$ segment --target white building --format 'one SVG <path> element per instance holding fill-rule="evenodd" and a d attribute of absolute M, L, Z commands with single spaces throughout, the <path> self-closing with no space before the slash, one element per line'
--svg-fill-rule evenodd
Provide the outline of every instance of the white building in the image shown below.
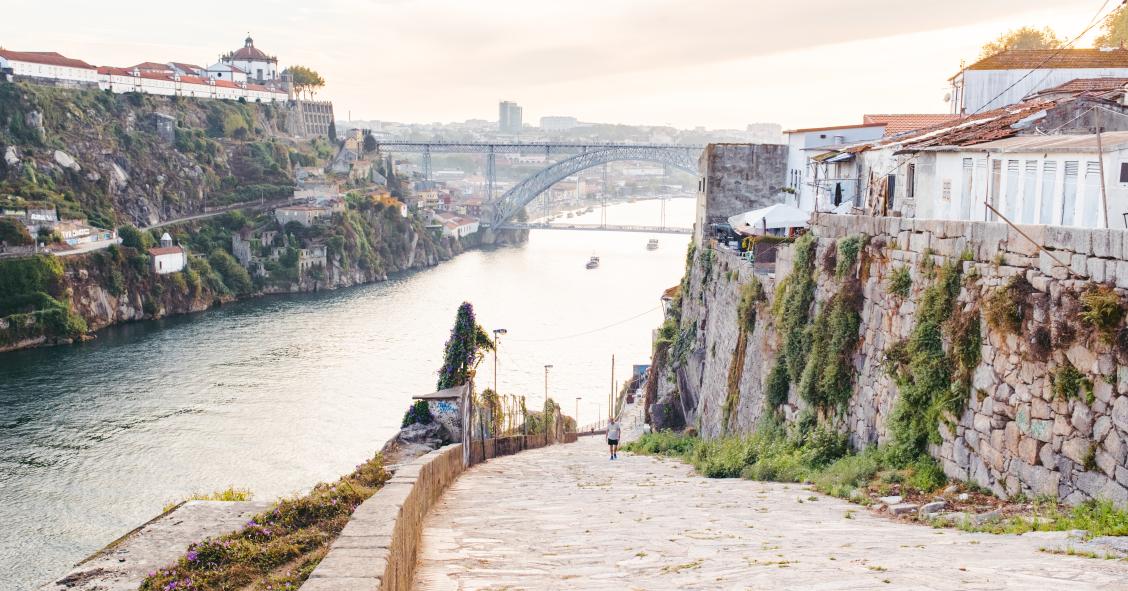
<path fill-rule="evenodd" d="M 980 60 L 963 69 L 949 80 L 951 87 L 949 99 L 952 114 L 974 114 L 1020 102 L 1029 95 L 1079 78 L 1128 77 L 1128 49 L 1118 48 L 1088 49 L 1007 50 Z M 1029 75 L 1033 69 L 1037 75 Z"/>
<path fill-rule="evenodd" d="M 187 266 L 187 254 L 183 247 L 174 244 L 170 235 L 166 231 L 161 238 L 161 245 L 158 247 L 150 248 L 148 252 L 151 258 L 154 271 L 159 274 L 169 274 L 181 271 Z"/>
<path fill-rule="evenodd" d="M 89 64 L 77 59 L 68 58 L 55 52 L 23 52 L 0 49 L 0 72 L 21 76 L 54 80 L 73 83 L 84 83 L 97 84 L 99 80 L 97 69 Z"/>
<path fill-rule="evenodd" d="M 1015 223 L 1072 226 L 1092 228 L 1122 227 L 1128 219 L 1128 131 L 1102 133 L 1103 153 L 1098 152 L 1097 135 L 1020 136 L 963 147 L 940 146 L 923 150 L 915 160 L 915 217 L 928 218 L 998 221 L 984 201 Z"/>
<path fill-rule="evenodd" d="M 246 71 L 229 63 L 220 62 L 209 66 L 206 70 L 208 77 L 218 80 L 223 80 L 240 84 L 244 84 L 249 80 Z"/>
<path fill-rule="evenodd" d="M 253 40 L 249 35 L 245 40 L 244 46 L 222 57 L 221 62 L 237 68 L 246 74 L 245 80 L 252 80 L 260 84 L 278 79 L 278 61 L 276 57 L 270 56 L 254 47 Z"/>
<path fill-rule="evenodd" d="M 292 206 L 280 207 L 275 209 L 275 217 L 279 224 L 284 227 L 287 223 L 296 222 L 306 227 L 313 225 L 317 219 L 331 214 L 331 210 L 326 207 L 306 205 L 296 205 Z"/>

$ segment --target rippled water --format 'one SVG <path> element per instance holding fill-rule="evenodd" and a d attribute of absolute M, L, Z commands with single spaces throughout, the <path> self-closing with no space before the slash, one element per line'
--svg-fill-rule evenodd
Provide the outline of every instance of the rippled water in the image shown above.
<path fill-rule="evenodd" d="M 498 379 L 503 393 L 526 393 L 538 405 L 544 394 L 544 364 L 552 364 L 549 389 L 568 413 L 574 413 L 576 396 L 587 397 L 580 409 L 581 423 L 593 420 L 610 387 L 610 356 L 616 354 L 619 380 L 627 378 L 630 363 L 648 363 L 651 332 L 660 322 L 659 293 L 681 279 L 688 236 L 663 235 L 659 251 L 644 250 L 650 235 L 567 231 L 535 231 L 525 246 L 466 253 L 440 266 L 382 283 L 334 292 L 252 300 L 190 316 L 110 328 L 89 344 L 0 354 L 0 591 L 24 590 L 42 583 L 159 512 L 165 503 L 232 485 L 250 488 L 260 500 L 303 491 L 319 481 L 333 479 L 370 457 L 395 431 L 412 394 L 432 392 L 443 346 L 460 301 L 472 301 L 485 328 L 505 328 Z M 659 203 L 651 201 L 610 207 L 608 223 L 657 224 Z M 692 223 L 693 200 L 669 201 L 667 219 L 682 226 Z M 602 268 L 588 272 L 583 265 L 594 252 L 602 257 Z M 486 359 L 479 377 L 492 383 L 492 359 Z M 598 222 L 598 211 L 575 221 Z"/>

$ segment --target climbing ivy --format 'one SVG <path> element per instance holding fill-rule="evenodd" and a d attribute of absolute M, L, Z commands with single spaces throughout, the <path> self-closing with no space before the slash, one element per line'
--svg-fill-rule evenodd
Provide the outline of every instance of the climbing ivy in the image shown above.
<path fill-rule="evenodd" d="M 816 240 L 812 234 L 805 234 L 795 242 L 792 272 L 777 287 L 773 309 L 782 337 L 782 358 L 786 360 L 786 365 L 791 382 L 798 383 L 801 378 L 810 348 L 809 334 L 806 329 L 815 294 L 815 252 Z"/>
<path fill-rule="evenodd" d="M 852 355 L 858 341 L 861 319 L 859 311 L 862 303 L 862 294 L 855 281 L 845 284 L 820 311 L 814 324 L 809 328 L 811 349 L 798 386 L 798 395 L 813 407 L 827 411 L 844 407 L 852 394 L 853 384 L 852 373 Z"/>
<path fill-rule="evenodd" d="M 867 238 L 864 234 L 857 234 L 842 239 L 837 242 L 837 253 L 835 269 L 836 276 L 841 278 L 852 269 Z"/>
<path fill-rule="evenodd" d="M 465 301 L 459 308 L 456 317 L 456 321 L 444 350 L 444 361 L 440 371 L 436 389 L 441 390 L 468 383 L 472 371 L 480 360 L 485 351 L 493 350 L 493 344 L 485 330 L 476 321 L 472 305 Z"/>
<path fill-rule="evenodd" d="M 907 465 L 925 453 L 928 443 L 940 443 L 939 425 L 946 412 L 955 417 L 961 415 L 969 393 L 971 373 L 980 360 L 980 332 L 977 312 L 961 312 L 957 310 L 957 299 L 961 284 L 961 264 L 957 261 L 952 261 L 936 269 L 936 281 L 924 291 L 921 298 L 917 324 L 908 340 L 890 353 L 890 369 L 900 393 L 889 423 L 892 438 L 891 457 L 900 465 Z M 945 337 L 951 344 L 949 353 L 944 350 Z"/>

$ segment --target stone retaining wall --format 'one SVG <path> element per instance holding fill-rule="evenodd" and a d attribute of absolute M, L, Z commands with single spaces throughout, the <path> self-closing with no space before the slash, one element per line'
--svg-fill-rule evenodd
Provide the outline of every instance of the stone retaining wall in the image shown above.
<path fill-rule="evenodd" d="M 328 553 L 301 588 L 305 591 L 404 591 L 411 589 L 424 519 L 431 508 L 463 471 L 462 444 L 453 444 L 431 452 L 399 468 L 385 486 L 358 507 Z M 548 443 L 546 435 L 498 438 L 475 443 L 471 453 L 476 463 L 492 458 L 544 446 Z M 575 436 L 566 434 L 562 442 L 575 442 Z"/>
<path fill-rule="evenodd" d="M 885 362 L 891 346 L 906 340 L 916 328 L 922 293 L 935 281 L 928 267 L 959 260 L 963 277 L 955 311 L 980 321 L 980 363 L 975 367 L 963 414 L 940 428 L 941 441 L 929 449 L 951 477 L 975 482 L 1001 496 L 1049 494 L 1072 504 L 1097 497 L 1128 504 L 1128 329 L 1123 320 L 1103 334 L 1080 319 L 1081 296 L 1098 288 L 1115 292 L 1123 309 L 1128 296 L 1128 231 L 1034 226 L 1020 227 L 1032 240 L 1045 245 L 1045 252 L 1006 224 L 822 214 L 813 221 L 812 230 L 817 239 L 815 313 L 842 288 L 842 281 L 823 268 L 838 240 L 858 233 L 868 236 L 856 273 L 862 292 L 860 339 L 853 357 L 853 392 L 841 421 L 856 447 L 881 443 L 889 439 L 887 423 L 899 394 Z M 776 284 L 792 271 L 792 248 L 780 248 L 775 276 L 756 275 L 768 300 L 758 310 L 754 331 L 742 337 L 738 314 L 741 288 L 754 276 L 751 266 L 730 251 L 699 246 L 695 261 L 687 270 L 679 333 L 693 335 L 681 361 L 661 368 L 657 399 L 649 411 L 656 427 L 677 426 L 679 417 L 706 437 L 752 432 L 763 412 L 764 383 L 778 356 L 781 341 L 771 309 Z M 1017 331 L 1001 330 L 988 324 L 984 310 L 991 298 L 1018 281 L 1024 294 L 1014 299 L 1021 318 Z M 1053 378 L 1072 366 L 1089 386 L 1075 395 L 1056 395 Z M 913 280 L 906 298 L 889 292 L 890 276 L 904 269 Z M 790 421 L 805 409 L 793 389 L 783 411 Z M 739 393 L 726 412 L 726 395 L 735 382 Z M 746 339 L 744 358 L 734 359 L 741 338 Z"/>

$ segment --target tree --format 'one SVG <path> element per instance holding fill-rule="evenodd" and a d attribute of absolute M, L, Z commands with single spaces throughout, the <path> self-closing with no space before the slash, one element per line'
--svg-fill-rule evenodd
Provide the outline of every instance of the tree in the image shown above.
<path fill-rule="evenodd" d="M 336 131 L 335 122 L 330 122 L 328 128 L 328 134 L 329 140 L 334 144 L 338 143 Z"/>
<path fill-rule="evenodd" d="M 1108 15 L 1102 23 L 1102 34 L 1095 39 L 1094 42 L 1096 47 L 1117 47 L 1125 45 L 1128 41 L 1128 5 L 1122 5 Z"/>
<path fill-rule="evenodd" d="M 287 69 L 283 74 L 289 77 L 292 85 L 296 92 L 300 95 L 308 92 L 312 95 L 315 91 L 319 90 L 325 85 L 325 81 L 317 71 L 305 66 L 295 65 Z"/>
<path fill-rule="evenodd" d="M 985 44 L 981 50 L 980 58 L 985 58 L 1009 50 L 1023 50 L 1052 49 L 1062 46 L 1062 41 L 1050 27 L 1039 29 L 1031 27 L 1023 27 L 1005 32 L 994 40 Z"/>
<path fill-rule="evenodd" d="M 476 322 L 472 304 L 465 302 L 459 308 L 456 317 L 456 321 L 444 350 L 444 362 L 439 372 L 437 389 L 441 390 L 465 384 L 469 381 L 472 372 L 487 351 L 493 350 L 494 345 L 485 330 Z"/>
<path fill-rule="evenodd" d="M 363 148 L 365 153 L 370 153 L 376 151 L 377 147 L 377 142 L 374 136 L 370 133 L 365 133 L 363 143 Z"/>
<path fill-rule="evenodd" d="M 12 246 L 21 246 L 33 244 L 33 239 L 23 224 L 11 218 L 0 218 L 0 245 L 5 244 Z"/>

